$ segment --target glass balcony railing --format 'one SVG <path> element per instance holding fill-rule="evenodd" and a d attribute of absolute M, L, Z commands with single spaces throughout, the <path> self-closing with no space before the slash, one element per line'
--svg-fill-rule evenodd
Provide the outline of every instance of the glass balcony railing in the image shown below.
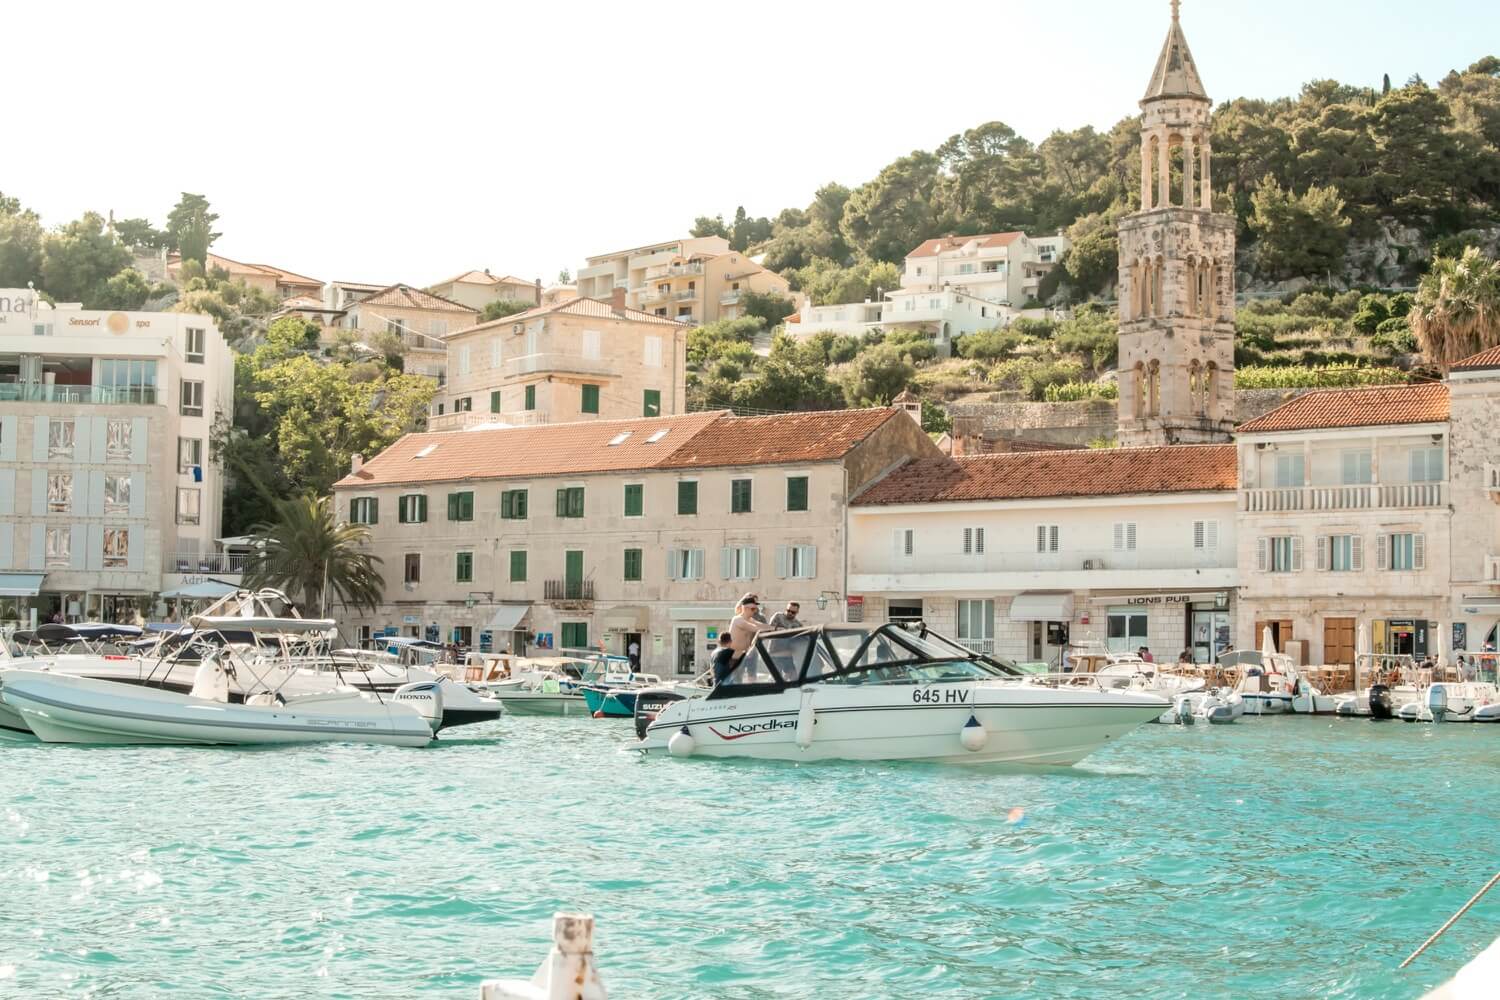
<path fill-rule="evenodd" d="M 68 404 L 122 405 L 155 405 L 158 401 L 158 388 L 148 386 L 119 386 L 60 385 L 33 383 L 2 383 L 0 387 L 0 401 L 50 402 Z"/>

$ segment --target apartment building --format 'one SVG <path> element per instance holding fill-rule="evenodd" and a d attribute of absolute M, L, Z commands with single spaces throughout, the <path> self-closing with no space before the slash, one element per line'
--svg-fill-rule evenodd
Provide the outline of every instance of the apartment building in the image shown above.
<path fill-rule="evenodd" d="M 499 301 L 516 301 L 536 305 L 542 304 L 540 279 L 532 281 L 509 275 L 494 275 L 488 269 L 468 271 L 428 287 L 427 291 L 442 298 L 481 312 L 490 304 Z"/>
<path fill-rule="evenodd" d="M 1500 648 L 1500 443 L 1495 436 L 1500 424 L 1500 348 L 1493 348 L 1455 364 L 1449 371 L 1448 493 L 1453 515 L 1450 530 L 1449 585 L 1453 623 L 1446 637 L 1449 651 L 1466 652 Z"/>
<path fill-rule="evenodd" d="M 1066 646 L 1096 643 L 1118 652 L 1149 648 L 1158 659 L 1176 659 L 1186 648 L 1198 662 L 1209 662 L 1235 641 L 1235 449 L 1230 445 L 993 454 L 911 461 L 855 496 L 850 505 L 850 592 L 863 604 L 866 621 L 924 621 L 975 649 L 1017 660 L 1060 664 Z"/>
<path fill-rule="evenodd" d="M 472 326 L 480 316 L 477 310 L 406 284 L 395 284 L 372 292 L 345 305 L 337 323 L 340 328 L 353 331 L 384 332 L 401 337 L 406 373 L 431 376 L 442 384 L 446 377 L 447 353 L 445 339 L 450 332 Z M 341 295 L 354 291 L 348 285 L 336 290 Z"/>
<path fill-rule="evenodd" d="M 446 338 L 448 382 L 434 401 L 429 426 L 432 430 L 454 430 L 498 423 L 516 425 L 663 416 L 684 413 L 687 326 L 668 319 L 592 299 L 578 299 L 552 306 L 544 306 L 454 332 Z"/>
<path fill-rule="evenodd" d="M 1240 506 L 1238 538 L 1242 585 L 1237 624 L 1241 635 L 1260 637 L 1268 626 L 1279 645 L 1311 663 L 1352 664 L 1357 650 L 1425 656 L 1445 650 L 1443 633 L 1453 622 L 1455 484 L 1449 479 L 1454 463 L 1449 386 L 1437 383 L 1312 392 L 1239 426 Z M 1481 556 L 1494 550 L 1495 512 L 1488 510 L 1483 465 L 1500 451 L 1471 423 L 1465 433 L 1465 508 L 1474 551 L 1464 555 L 1468 576 L 1477 587 L 1482 574 Z M 1475 384 L 1466 408 L 1488 411 L 1494 404 L 1494 385 Z M 1492 611 L 1474 631 L 1488 631 L 1499 611 Z M 1483 432 L 1493 439 L 1494 423 Z"/>
<path fill-rule="evenodd" d="M 421 635 L 485 649 L 538 650 L 591 647 L 621 652 L 639 641 L 646 670 L 687 675 L 703 670 L 718 631 L 727 626 L 740 595 L 755 591 L 770 608 L 795 598 L 809 622 L 840 620 L 845 612 L 847 497 L 902 460 L 938 454 L 917 423 L 895 408 L 741 417 L 720 412 L 406 436 L 335 485 L 338 509 L 351 521 L 370 525 L 372 552 L 381 558 L 387 591 L 377 611 L 350 621 L 366 633 Z"/>
<path fill-rule="evenodd" d="M 192 580 L 217 550 L 223 490 L 222 475 L 210 459 L 209 440 L 214 418 L 232 410 L 233 356 L 210 317 L 173 313 L 91 311 L 70 305 L 49 306 L 28 289 L 0 290 L 0 621 L 14 624 L 52 618 L 129 620 L 137 607 L 149 607 L 159 593 Z"/>
<path fill-rule="evenodd" d="M 692 326 L 743 316 L 744 294 L 752 292 L 797 299 L 785 278 L 760 266 L 744 254 L 730 249 L 726 239 L 715 236 L 677 240 L 590 258 L 578 274 L 576 284 L 580 296 L 608 300 L 619 294 L 626 306 Z"/>
<path fill-rule="evenodd" d="M 282 300 L 301 295 L 321 295 L 323 281 L 270 265 L 246 263 L 211 253 L 206 257 L 207 270 L 221 270 L 227 273 L 231 281 L 239 281 L 250 287 Z M 180 282 L 182 262 L 179 254 L 172 254 L 167 258 L 166 271 L 171 281 Z"/>
<path fill-rule="evenodd" d="M 906 256 L 901 280 L 903 288 L 922 290 L 949 287 L 978 298 L 1019 308 L 1036 297 L 1041 277 L 1054 266 L 1069 246 L 1068 238 L 1058 235 L 1034 239 L 1020 231 L 966 236 L 943 237 L 926 240 Z"/>
<path fill-rule="evenodd" d="M 787 331 L 795 337 L 807 337 L 823 331 L 856 335 L 876 330 L 919 330 L 933 340 L 944 353 L 952 354 L 956 339 L 966 334 L 1008 325 L 1023 313 L 1016 309 L 949 289 L 928 290 L 900 289 L 885 294 L 883 301 L 817 306 L 806 303 L 787 322 Z"/>

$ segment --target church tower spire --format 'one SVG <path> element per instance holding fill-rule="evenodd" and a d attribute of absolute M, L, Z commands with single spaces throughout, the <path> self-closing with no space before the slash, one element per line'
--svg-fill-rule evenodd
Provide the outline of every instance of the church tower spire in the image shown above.
<path fill-rule="evenodd" d="M 1142 101 L 1140 210 L 1122 219 L 1119 226 L 1120 378 L 1119 441 L 1126 446 L 1229 441 L 1233 426 L 1233 352 L 1235 228 L 1233 218 L 1212 211 L 1210 114 L 1212 107 L 1180 24 L 1180 0 L 1172 0 L 1172 21 Z"/>

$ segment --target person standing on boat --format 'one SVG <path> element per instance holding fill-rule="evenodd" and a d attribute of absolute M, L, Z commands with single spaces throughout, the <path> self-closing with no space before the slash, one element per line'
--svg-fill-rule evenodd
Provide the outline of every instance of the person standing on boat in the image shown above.
<path fill-rule="evenodd" d="M 784 611 L 774 614 L 769 622 L 770 629 L 778 630 L 803 628 L 803 623 L 797 618 L 801 608 L 797 601 L 789 601 L 786 605 Z"/>
<path fill-rule="evenodd" d="M 632 673 L 638 673 L 640 670 L 640 648 L 639 644 L 636 640 L 632 639 L 627 647 L 627 655 L 630 665 L 630 669 Z"/>
<path fill-rule="evenodd" d="M 757 633 L 771 627 L 760 614 L 758 597 L 753 593 L 746 593 L 736 606 L 736 615 L 732 620 L 728 630 L 736 662 L 744 657 Z"/>
<path fill-rule="evenodd" d="M 712 673 L 715 685 L 723 681 L 733 669 L 736 658 L 730 631 L 724 630 L 718 635 L 718 646 L 712 658 Z"/>

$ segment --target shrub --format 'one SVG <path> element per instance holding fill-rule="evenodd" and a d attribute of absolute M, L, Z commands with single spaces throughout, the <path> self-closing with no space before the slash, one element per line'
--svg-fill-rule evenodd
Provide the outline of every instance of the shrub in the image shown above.
<path fill-rule="evenodd" d="M 1052 386 L 1079 381 L 1082 375 L 1083 369 L 1081 362 L 1069 359 L 1039 362 L 1035 367 L 1021 376 L 1022 389 L 1032 401 L 1042 401 L 1045 397 L 1047 389 Z"/>
<path fill-rule="evenodd" d="M 1056 328 L 1054 321 L 1047 319 L 1035 319 L 1020 317 L 1013 321 L 1007 330 L 1027 336 L 1046 339 L 1052 336 Z"/>
<path fill-rule="evenodd" d="M 1378 326 L 1390 316 L 1388 301 L 1384 295 L 1372 294 L 1363 297 L 1352 317 L 1351 324 L 1355 330 L 1368 336 L 1376 332 Z"/>
<path fill-rule="evenodd" d="M 1326 293 L 1318 292 L 1305 292 L 1296 296 L 1289 306 L 1289 311 L 1295 316 L 1326 317 L 1333 314 L 1333 305 L 1332 300 Z"/>
<path fill-rule="evenodd" d="M 959 355 L 966 359 L 989 360 L 999 360 L 1012 356 L 1020 346 L 1032 340 L 1025 333 L 1011 329 L 996 328 L 990 330 L 976 331 L 960 338 L 957 345 Z"/>
<path fill-rule="evenodd" d="M 1391 318 L 1381 323 L 1379 328 L 1371 340 L 1372 347 L 1382 349 L 1394 354 L 1415 354 L 1419 347 L 1415 333 L 1411 330 L 1404 318 Z"/>
<path fill-rule="evenodd" d="M 1044 397 L 1047 402 L 1071 402 L 1087 400 L 1118 400 L 1118 384 L 1114 382 L 1070 382 L 1046 386 Z"/>
<path fill-rule="evenodd" d="M 1348 365 L 1319 368 L 1288 366 L 1254 366 L 1238 368 L 1235 373 L 1235 389 L 1294 388 L 1323 388 L 1394 384 L 1400 384 L 1409 380 L 1405 372 L 1389 367 L 1365 367 Z"/>
<path fill-rule="evenodd" d="M 1339 293 L 1332 298 L 1331 309 L 1334 315 L 1343 318 L 1348 318 L 1352 316 L 1362 301 L 1362 294 L 1357 290 L 1351 290 Z"/>

